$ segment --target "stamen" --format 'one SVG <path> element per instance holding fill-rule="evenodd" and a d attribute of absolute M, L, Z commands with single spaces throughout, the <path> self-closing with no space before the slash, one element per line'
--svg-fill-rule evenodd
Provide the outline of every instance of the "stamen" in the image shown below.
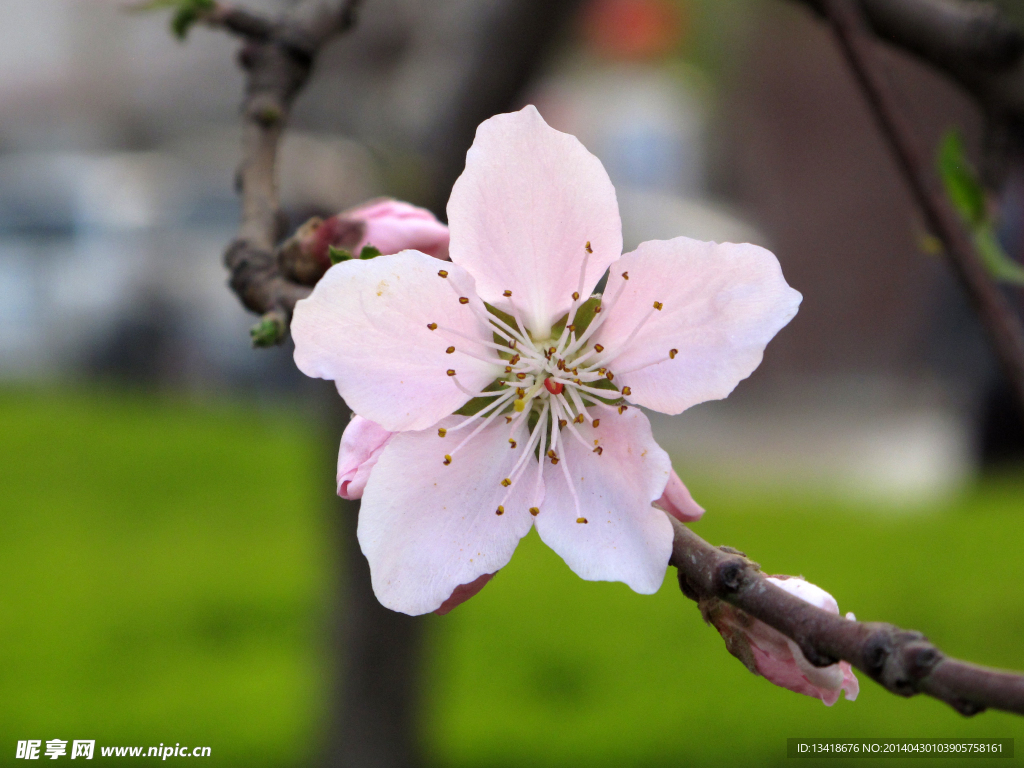
<path fill-rule="evenodd" d="M 593 252 L 590 241 L 587 241 L 585 245 L 585 249 L 587 253 L 588 254 L 592 254 Z"/>
<path fill-rule="evenodd" d="M 631 388 L 628 386 L 623 386 L 621 390 L 621 394 L 624 396 L 627 396 L 631 395 Z"/>
<path fill-rule="evenodd" d="M 439 427 L 438 432 L 439 437 L 445 437 L 448 431 L 444 428 L 440 428 Z"/>
<path fill-rule="evenodd" d="M 498 505 L 496 512 L 496 515 L 500 516 L 504 514 L 504 508 L 502 505 Z"/>
<path fill-rule="evenodd" d="M 451 455 L 447 454 L 446 454 L 444 458 L 443 464 L 446 466 L 450 465 L 452 463 L 452 459 Z"/>
<path fill-rule="evenodd" d="M 600 421 L 600 419 L 594 419 L 592 423 L 592 426 L 596 428 L 597 427 L 599 427 Z"/>
<path fill-rule="evenodd" d="M 578 292 L 573 292 L 572 297 L 573 301 L 578 301 L 580 297 L 580 293 Z"/>
<path fill-rule="evenodd" d="M 460 297 L 459 299 L 459 303 L 463 305 L 465 305 L 469 303 L 469 298 L 467 297 Z"/>
<path fill-rule="evenodd" d="M 676 349 L 671 349 L 669 352 L 669 358 L 672 359 L 678 354 L 678 350 Z"/>
<path fill-rule="evenodd" d="M 509 438 L 508 442 L 509 442 L 512 449 L 516 448 L 517 447 L 517 443 L 516 442 L 513 438 Z"/>
<path fill-rule="evenodd" d="M 603 352 L 604 348 L 603 345 L 599 344 L 595 344 L 594 346 L 594 350 L 599 353 Z"/>
<path fill-rule="evenodd" d="M 579 524 L 587 524 L 588 520 L 584 517 L 580 517 L 575 520 Z"/>
<path fill-rule="evenodd" d="M 446 354 L 451 354 L 455 352 L 456 350 L 454 346 L 449 346 L 446 350 Z"/>
<path fill-rule="evenodd" d="M 540 509 L 536 507 L 532 507 L 528 510 L 530 511 L 531 515 L 536 517 L 539 513 Z"/>
<path fill-rule="evenodd" d="M 621 275 L 624 280 L 628 280 L 629 278 L 628 273 L 629 272 L 625 271 Z"/>
<path fill-rule="evenodd" d="M 503 296 L 507 297 L 511 297 L 512 295 L 512 291 L 507 289 L 503 291 Z"/>
<path fill-rule="evenodd" d="M 662 302 L 656 300 L 653 304 L 654 309 L 658 310 L 662 310 L 663 306 Z"/>
<path fill-rule="evenodd" d="M 512 482 L 510 478 L 507 477 L 501 481 L 501 485 L 505 487 L 511 486 Z"/>
<path fill-rule="evenodd" d="M 628 408 L 628 406 L 624 405 L 620 405 L 618 408 L 618 412 L 619 414 L 623 414 Z"/>
<path fill-rule="evenodd" d="M 598 446 L 593 449 L 593 452 L 598 454 L 599 456 L 604 453 L 603 452 L 603 448 L 600 446 Z"/>
<path fill-rule="evenodd" d="M 456 376 L 456 371 L 453 369 L 448 369 L 447 372 L 448 377 L 452 377 Z"/>
<path fill-rule="evenodd" d="M 568 421 L 564 419 L 559 419 L 558 422 L 560 428 L 564 428 L 567 425 Z"/>
<path fill-rule="evenodd" d="M 439 270 L 438 275 L 443 278 L 447 278 L 448 277 L 448 273 L 447 271 L 442 269 L 443 270 Z"/>
<path fill-rule="evenodd" d="M 437 323 L 432 322 L 432 323 L 427 324 L 428 329 L 432 330 L 432 331 L 437 329 L 438 327 Z"/>

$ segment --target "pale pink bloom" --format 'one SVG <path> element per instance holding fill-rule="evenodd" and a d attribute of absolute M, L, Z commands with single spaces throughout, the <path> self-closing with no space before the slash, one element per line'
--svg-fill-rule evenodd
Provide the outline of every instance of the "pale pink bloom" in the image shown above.
<path fill-rule="evenodd" d="M 339 454 L 337 472 L 337 492 L 340 497 L 350 500 L 360 499 L 370 473 L 393 434 L 368 419 L 354 415 L 343 433 Z"/>
<path fill-rule="evenodd" d="M 357 257 L 365 245 L 372 245 L 385 254 L 393 254 L 406 249 L 416 250 L 443 260 L 448 260 L 449 240 L 449 230 L 430 211 L 401 201 L 388 198 L 380 198 L 344 212 L 338 215 L 350 220 L 359 221 L 365 223 L 365 234 L 352 251 Z"/>
<path fill-rule="evenodd" d="M 806 658 L 796 643 L 775 629 L 723 603 L 712 620 L 733 653 L 743 660 L 751 669 L 777 685 L 799 693 L 818 698 L 828 706 L 833 706 L 843 691 L 847 700 L 855 700 L 859 692 L 859 684 L 849 663 L 844 661 L 824 667 L 815 667 Z M 767 577 L 769 582 L 817 607 L 837 615 L 839 611 L 837 602 L 829 593 L 801 578 L 783 577 Z M 847 619 L 853 619 L 853 613 L 847 613 Z"/>
<path fill-rule="evenodd" d="M 584 579 L 623 581 L 639 593 L 654 593 L 663 581 L 672 546 L 672 526 L 656 500 L 684 519 L 694 519 L 699 509 L 673 477 L 669 456 L 654 441 L 648 419 L 636 405 L 676 414 L 698 403 L 724 397 L 760 363 L 765 345 L 796 313 L 801 296 L 786 284 L 775 256 L 758 246 L 698 242 L 685 238 L 648 242 L 624 256 L 615 191 L 600 162 L 572 136 L 552 130 L 533 106 L 483 122 L 448 204 L 451 265 L 414 251 L 335 265 L 296 308 L 292 327 L 297 366 L 308 375 L 332 380 L 353 410 L 393 434 L 366 481 L 357 533 L 380 602 L 410 615 L 435 611 L 458 589 L 502 568 L 531 526 Z M 604 297 L 588 301 L 600 277 L 611 270 Z"/>

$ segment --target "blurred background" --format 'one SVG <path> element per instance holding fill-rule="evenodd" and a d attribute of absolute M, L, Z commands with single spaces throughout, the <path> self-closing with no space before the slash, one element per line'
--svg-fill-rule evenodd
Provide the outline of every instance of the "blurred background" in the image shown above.
<path fill-rule="evenodd" d="M 252 350 L 248 316 L 228 289 L 220 258 L 240 215 L 232 181 L 237 163 L 242 80 L 232 39 L 199 26 L 180 44 L 162 14 L 137 14 L 105 0 L 3 0 L 0 29 L 0 765 L 12 758 L 17 739 L 96 739 L 100 744 L 212 746 L 211 764 L 257 766 L 340 764 L 332 723 L 344 562 L 329 504 L 339 427 L 325 418 L 325 394 L 293 369 L 290 348 Z M 797 318 L 770 344 L 763 365 L 728 400 L 699 406 L 679 417 L 651 416 L 657 437 L 708 514 L 694 529 L 713 542 L 745 549 L 771 573 L 801 574 L 834 593 L 843 611 L 922 630 L 948 652 L 990 665 L 1023 668 L 1024 433 L 980 329 L 944 263 L 929 250 L 919 215 L 826 28 L 802 8 L 782 0 L 582 0 L 552 29 L 533 31 L 529 77 L 514 106 L 534 102 L 551 125 L 577 135 L 604 163 L 619 193 L 627 250 L 644 240 L 679 236 L 758 243 L 772 249 L 804 301 Z M 434 766 L 782 764 L 787 736 L 1024 736 L 1019 720 L 991 713 L 966 721 L 934 701 L 896 699 L 865 679 L 860 700 L 828 708 L 749 675 L 669 578 L 658 596 L 640 597 L 619 584 L 582 583 L 531 533 L 504 572 L 476 598 L 445 618 L 428 617 L 415 688 L 415 742 L 423 763 Z M 293 225 L 385 193 L 442 210 L 466 149 L 451 127 L 506 63 L 493 35 L 517 0 L 365 0 L 356 30 L 328 47 L 297 107 L 281 154 L 282 201 Z M 928 148 L 957 126 L 976 155 L 982 138 L 982 116 L 967 96 L 918 61 L 890 50 L 884 57 L 908 114 Z M 1011 184 L 1001 202 L 1001 236 L 1009 254 L 1021 256 L 1024 206 Z M 1003 10 L 1022 21 L 1024 4 L 1005 0 Z M 250 6 L 274 11 L 286 3 L 252 0 Z"/>

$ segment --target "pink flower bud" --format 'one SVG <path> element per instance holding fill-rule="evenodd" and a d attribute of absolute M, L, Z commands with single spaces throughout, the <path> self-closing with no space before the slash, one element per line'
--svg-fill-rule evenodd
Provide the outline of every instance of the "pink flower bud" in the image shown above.
<path fill-rule="evenodd" d="M 844 691 L 847 700 L 854 701 L 859 693 L 859 684 L 848 662 L 843 661 L 824 667 L 816 667 L 808 661 L 796 643 L 781 633 L 742 611 L 724 602 L 717 602 L 712 606 L 702 606 L 705 618 L 716 627 L 726 643 L 727 649 L 753 672 L 762 675 L 772 683 L 795 692 L 818 698 L 829 707 L 839 699 L 840 691 Z M 838 615 L 838 604 L 831 595 L 813 584 L 795 577 L 777 576 L 766 578 L 769 582 L 822 609 Z M 853 619 L 853 613 L 847 613 L 847 619 Z"/>
<path fill-rule="evenodd" d="M 690 493 L 675 471 L 672 471 L 662 496 L 652 504 L 683 522 L 692 522 L 700 519 L 706 511 L 695 502 Z"/>
<path fill-rule="evenodd" d="M 361 498 L 370 473 L 384 449 L 394 433 L 387 431 L 374 422 L 356 415 L 351 419 L 342 436 L 337 469 L 337 494 L 345 499 L 354 500 Z"/>
<path fill-rule="evenodd" d="M 483 588 L 496 574 L 496 573 L 485 573 L 470 583 L 459 585 L 434 613 L 438 615 L 445 615 L 459 605 L 465 602 L 480 592 Z"/>
<path fill-rule="evenodd" d="M 430 211 L 404 202 L 388 198 L 380 198 L 337 215 L 346 219 L 362 222 L 366 227 L 363 237 L 352 252 L 356 257 L 364 246 L 372 245 L 386 255 L 409 249 L 416 250 L 443 260 L 448 260 L 449 232 L 448 227 L 438 221 Z"/>

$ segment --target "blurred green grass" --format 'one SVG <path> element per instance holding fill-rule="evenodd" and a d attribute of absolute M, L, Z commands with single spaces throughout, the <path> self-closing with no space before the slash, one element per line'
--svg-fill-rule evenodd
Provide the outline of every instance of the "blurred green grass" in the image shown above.
<path fill-rule="evenodd" d="M 119 393 L 4 390 L 0 399 L 0 764 L 7 764 L 17 739 L 88 738 L 107 744 L 200 744 L 214 747 L 209 765 L 306 765 L 316 758 L 326 698 L 324 619 L 333 565 L 316 468 L 322 466 L 309 422 L 294 412 L 227 403 L 202 404 Z M 935 701 L 897 699 L 863 678 L 861 697 L 834 707 L 781 690 L 745 671 L 674 585 L 674 570 L 655 597 L 635 596 L 624 585 L 582 582 L 531 533 L 507 568 L 476 598 L 444 618 L 432 617 L 421 734 L 431 763 L 438 766 L 772 765 L 785 763 L 786 737 L 1011 736 L 1023 749 L 1021 721 L 996 712 L 965 720 Z M 923 630 L 948 652 L 990 665 L 1024 668 L 1024 475 L 990 478 L 947 506 L 914 516 L 838 503 L 835 499 L 686 478 L 709 513 L 694 529 L 710 541 L 745 549 L 771 573 L 799 573 L 832 591 L 842 610 Z"/>

